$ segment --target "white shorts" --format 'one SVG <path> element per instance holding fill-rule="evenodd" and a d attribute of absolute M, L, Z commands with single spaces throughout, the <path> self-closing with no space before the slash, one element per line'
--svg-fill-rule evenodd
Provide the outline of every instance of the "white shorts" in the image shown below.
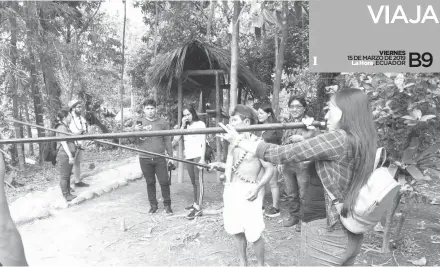
<path fill-rule="evenodd" d="M 224 226 L 227 233 L 232 235 L 241 233 L 245 234 L 247 241 L 254 242 L 258 240 L 265 228 L 264 220 L 262 211 L 263 197 L 263 193 L 261 189 L 256 200 L 250 201 L 246 199 L 250 190 L 256 186 L 256 184 L 237 182 L 232 183 L 226 183 L 223 194 L 224 204 L 223 212 Z"/>

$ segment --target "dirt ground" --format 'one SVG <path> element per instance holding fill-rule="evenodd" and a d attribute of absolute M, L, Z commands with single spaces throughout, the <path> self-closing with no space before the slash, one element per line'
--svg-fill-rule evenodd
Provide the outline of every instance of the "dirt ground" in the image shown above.
<path fill-rule="evenodd" d="M 95 266 L 126 265 L 238 265 L 233 245 L 233 239 L 223 231 L 221 215 L 208 215 L 189 221 L 184 216 L 188 213 L 184 209 L 192 200 L 192 186 L 188 183 L 172 185 L 172 204 L 175 214 L 171 216 L 166 215 L 161 211 L 153 215 L 147 214 L 149 208 L 146 192 L 145 180 L 139 180 L 122 188 L 80 205 L 64 210 L 49 218 L 19 226 L 29 263 L 33 265 L 58 265 L 63 264 Z M 280 218 L 266 221 L 267 227 L 264 237 L 266 241 L 266 260 L 269 265 L 295 265 L 297 260 L 295 255 L 299 248 L 299 234 L 292 229 L 285 229 L 280 226 Z M 213 174 L 206 175 L 205 198 L 207 207 L 213 209 L 221 208 L 221 186 L 216 182 Z M 253 250 L 249 247 L 250 264 L 255 264 L 256 260 Z M 121 227 L 123 219 L 128 230 L 122 232 Z"/>
<path fill-rule="evenodd" d="M 233 266 L 238 264 L 233 240 L 223 229 L 221 215 L 206 215 L 191 221 L 186 219 L 184 207 L 192 202 L 192 187 L 186 175 L 184 184 L 177 184 L 175 172 L 173 176 L 172 196 L 174 215 L 169 217 L 163 213 L 161 203 L 159 212 L 153 215 L 147 215 L 149 207 L 144 179 L 138 180 L 107 194 L 78 205 L 60 211 L 52 217 L 17 226 L 22 236 L 28 261 L 31 266 L 40 265 L 50 266 L 69 265 L 105 266 L 126 265 L 134 266 L 143 265 L 176 265 Z M 438 205 L 420 204 L 412 204 L 400 238 L 393 242 L 394 248 L 391 253 L 382 254 L 377 251 L 383 245 L 380 233 L 371 233 L 366 235 L 362 251 L 356 260 L 356 265 L 394 266 L 399 265 L 413 265 L 407 260 L 415 260 L 425 257 L 427 261 L 426 266 L 440 265 L 440 210 Z M 265 218 L 266 228 L 264 234 L 266 254 L 266 264 L 270 266 L 289 266 L 296 265 L 299 253 L 300 233 L 295 232 L 293 228 L 283 228 L 280 216 L 273 219 Z M 216 209 L 221 207 L 222 195 L 222 185 L 217 183 L 214 174 L 205 174 L 205 202 L 208 209 Z M 256 259 L 252 247 L 248 246 L 248 256 L 250 265 L 256 265 Z M 21 192 L 10 194 L 10 199 L 24 193 L 24 187 Z M 56 179 L 48 179 L 47 184 L 57 184 Z M 265 205 L 270 205 L 270 197 L 266 196 Z M 122 221 L 125 221 L 126 231 L 121 230 Z M 285 203 L 282 198 L 281 207 L 285 211 Z M 161 202 L 159 185 L 158 187 L 158 201 Z M 89 154 L 89 160 L 97 158 Z"/>

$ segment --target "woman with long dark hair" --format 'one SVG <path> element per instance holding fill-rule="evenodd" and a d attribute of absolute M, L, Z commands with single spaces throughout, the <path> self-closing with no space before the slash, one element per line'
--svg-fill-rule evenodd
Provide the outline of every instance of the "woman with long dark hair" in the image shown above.
<path fill-rule="evenodd" d="M 194 203 L 184 209 L 190 210 L 190 212 L 187 216 L 188 219 L 193 219 L 197 216 L 202 216 L 202 204 L 204 192 L 203 175 L 199 176 L 199 168 L 194 165 L 186 164 L 187 169 L 194 189 Z M 184 152 L 186 160 L 203 164 L 205 163 L 206 141 L 206 135 L 183 135 L 184 145 Z M 180 129 L 196 129 L 207 128 L 204 122 L 200 120 L 194 107 L 192 106 L 183 109 L 182 124 Z M 175 144 L 183 137 L 178 135 L 173 142 Z"/>
<path fill-rule="evenodd" d="M 76 151 L 76 146 L 74 142 L 70 141 L 61 141 L 57 148 L 58 151 L 57 156 L 57 162 L 59 163 L 60 183 L 60 187 L 64 198 L 69 202 L 77 197 L 71 193 L 70 183 L 73 165 L 75 161 Z M 63 109 L 57 113 L 57 119 L 56 123 L 55 128 L 59 131 L 65 132 L 66 134 L 57 133 L 57 136 L 67 136 L 70 132 L 68 126 L 68 116 L 69 114 L 67 110 Z"/>
<path fill-rule="evenodd" d="M 334 94 L 328 103 L 328 111 L 326 116 L 328 132 L 306 140 L 286 145 L 269 144 L 262 141 L 256 142 L 240 139 L 240 136 L 231 125 L 225 127 L 227 134 L 219 136 L 227 140 L 233 145 L 255 154 L 260 158 L 266 161 L 279 164 L 294 162 L 313 161 L 317 175 L 326 189 L 330 191 L 343 205 L 340 214 L 336 208 L 335 204 L 326 192 L 326 219 L 314 219 L 308 222 L 303 222 L 301 234 L 301 254 L 300 265 L 353 265 L 362 245 L 363 234 L 355 234 L 348 231 L 341 222 L 340 215 L 345 217 L 353 212 L 356 199 L 361 189 L 367 182 L 373 170 L 377 143 L 377 135 L 369 102 L 368 97 L 362 90 L 350 88 L 344 88 Z"/>
<path fill-rule="evenodd" d="M 276 217 L 281 215 L 279 206 L 280 196 L 280 191 L 278 185 L 278 179 L 279 173 L 275 167 L 274 173 L 270 182 L 270 187 L 272 195 L 272 207 L 265 210 L 265 215 L 269 217 Z M 275 115 L 270 103 L 262 103 L 258 108 L 258 117 L 259 123 L 263 124 L 268 123 L 276 123 L 278 122 Z M 279 145 L 281 144 L 282 134 L 283 134 L 281 130 L 266 130 L 261 133 L 262 139 L 267 143 L 277 144 Z"/>

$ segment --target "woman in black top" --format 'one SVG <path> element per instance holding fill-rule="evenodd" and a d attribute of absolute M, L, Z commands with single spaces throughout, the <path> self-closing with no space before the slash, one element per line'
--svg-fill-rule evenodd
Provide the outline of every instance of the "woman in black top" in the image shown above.
<path fill-rule="evenodd" d="M 274 174 L 270 182 L 270 186 L 272 195 L 273 202 L 273 206 L 265 211 L 265 215 L 269 217 L 275 217 L 280 216 L 279 202 L 280 200 L 280 191 L 278 185 L 278 172 L 276 168 L 275 169 Z M 259 123 L 277 123 L 275 115 L 270 103 L 263 103 L 258 109 L 258 117 Z M 267 130 L 263 131 L 261 136 L 265 142 L 270 143 L 281 145 L 282 131 L 280 130 Z"/>

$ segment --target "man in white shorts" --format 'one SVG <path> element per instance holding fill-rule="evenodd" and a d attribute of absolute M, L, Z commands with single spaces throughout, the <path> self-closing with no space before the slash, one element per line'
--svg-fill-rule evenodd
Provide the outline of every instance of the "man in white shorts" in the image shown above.
<path fill-rule="evenodd" d="M 261 209 L 263 202 L 263 187 L 270 181 L 275 167 L 271 164 L 256 158 L 254 154 L 249 153 L 237 147 L 237 144 L 230 144 L 228 150 L 228 155 L 226 163 L 216 162 L 210 163 L 211 169 L 217 167 L 221 167 L 225 168 L 226 181 L 223 195 L 224 203 L 223 213 L 224 225 L 226 232 L 234 236 L 240 259 L 240 266 L 247 266 L 246 248 L 248 241 L 253 243 L 259 267 L 264 265 L 264 242 L 261 235 L 265 228 L 263 216 Z M 230 124 L 234 126 L 250 126 L 258 121 L 257 117 L 253 109 L 244 105 L 237 105 L 231 115 L 230 120 Z M 248 132 L 244 132 L 240 135 L 245 139 L 253 139 L 257 141 L 258 137 Z"/>

